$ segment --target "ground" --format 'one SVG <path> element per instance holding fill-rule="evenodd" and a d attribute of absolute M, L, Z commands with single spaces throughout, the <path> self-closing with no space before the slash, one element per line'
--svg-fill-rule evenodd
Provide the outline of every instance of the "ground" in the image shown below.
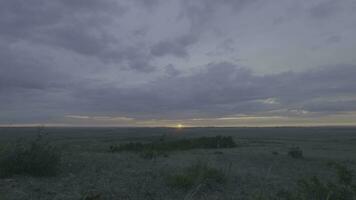
<path fill-rule="evenodd" d="M 209 200 L 218 199 L 255 199 L 259 196 L 272 196 L 282 190 L 294 190 L 299 179 L 315 175 L 323 179 L 335 179 L 335 175 L 328 165 L 331 161 L 345 164 L 351 169 L 356 170 L 356 128 L 336 127 L 313 128 L 184 128 L 180 129 L 166 128 L 44 128 L 50 140 L 62 153 L 62 160 L 59 174 L 54 177 L 34 177 L 19 175 L 7 178 L 0 179 L 0 199 L 12 200 L 49 199 L 87 200 L 126 199 L 130 200 L 147 199 L 167 200 L 172 199 L 205 199 Z M 113 153 L 109 152 L 109 146 L 131 141 L 147 142 L 159 140 L 163 136 L 172 140 L 176 139 L 218 135 L 225 135 L 232 136 L 238 145 L 235 149 L 199 149 L 168 152 L 168 156 L 162 156 L 152 159 L 142 158 L 139 154 L 131 152 L 121 152 Z M 226 183 L 202 189 L 197 186 L 188 190 L 171 187 L 167 182 L 167 177 L 199 161 L 204 162 L 214 168 L 222 170 L 227 176 Z M 38 132 L 36 128 L 0 128 L 0 147 L 12 142 L 19 138 L 30 138 L 35 136 Z M 296 159 L 288 156 L 288 149 L 299 146 L 304 155 L 304 159 Z"/>

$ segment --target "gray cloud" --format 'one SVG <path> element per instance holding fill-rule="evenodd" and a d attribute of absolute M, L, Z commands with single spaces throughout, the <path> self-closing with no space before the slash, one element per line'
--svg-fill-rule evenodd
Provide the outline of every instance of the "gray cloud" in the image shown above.
<path fill-rule="evenodd" d="M 18 42 L 21 41 L 27 41 L 48 46 L 52 48 L 62 48 L 81 55 L 94 57 L 99 59 L 104 62 L 113 62 L 120 63 L 126 69 L 130 69 L 146 71 L 152 71 L 153 67 L 149 63 L 151 58 L 149 54 L 142 51 L 138 51 L 139 47 L 133 46 L 122 45 L 113 33 L 109 32 L 106 27 L 111 25 L 114 19 L 123 15 L 127 9 L 120 5 L 117 1 L 111 0 L 98 1 L 92 0 L 87 1 L 77 0 L 71 1 L 65 0 L 63 1 L 59 0 L 51 1 L 37 0 L 25 3 L 20 0 L 8 0 L 0 2 L 0 36 L 8 41 Z"/>
<path fill-rule="evenodd" d="M 7 47 L 3 44 L 3 45 L 0 49 L 0 94 L 5 95 L 3 91 L 11 91 L 17 88 L 22 89 L 35 89 L 40 90 L 49 88 L 62 87 L 64 82 L 57 82 L 58 78 L 66 78 L 66 77 L 52 69 L 47 67 L 41 62 L 30 57 L 32 56 L 19 54 L 19 52 L 14 52 L 11 48 Z"/>
<path fill-rule="evenodd" d="M 318 19 L 325 19 L 329 17 L 336 12 L 339 7 L 337 6 L 339 5 L 337 1 L 327 0 L 329 1 L 323 1 L 314 6 L 310 8 L 310 14 L 313 18 Z"/>
<path fill-rule="evenodd" d="M 52 122 L 67 116 L 112 116 L 116 119 L 162 119 L 211 118 L 246 115 L 271 116 L 321 116 L 356 111 L 355 102 L 356 90 L 355 83 L 356 67 L 354 37 L 356 30 L 353 25 L 355 3 L 350 1 L 340 2 L 321 0 L 317 2 L 305 1 L 281 1 L 271 2 L 256 0 L 199 0 L 195 1 L 181 0 L 162 1 L 158 0 L 102 0 L 31 0 L 2 0 L 0 7 L 0 123 L 21 123 Z M 328 27 L 323 23 L 322 19 L 328 19 Z"/>
<path fill-rule="evenodd" d="M 190 28 L 188 33 L 173 39 L 164 40 L 159 42 L 151 47 L 151 51 L 152 55 L 160 57 L 167 55 L 172 55 L 178 57 L 187 57 L 188 53 L 187 51 L 188 47 L 199 41 L 199 37 L 207 31 L 212 31 L 208 28 L 210 21 L 221 7 L 225 7 L 232 8 L 235 13 L 240 11 L 245 7 L 256 2 L 256 0 L 236 0 L 232 1 L 230 0 L 226 0 L 219 2 L 211 0 L 205 1 L 198 0 L 193 2 L 189 1 L 181 1 L 182 9 L 179 18 L 182 19 L 188 19 L 190 23 Z"/>
<path fill-rule="evenodd" d="M 56 84 L 56 88 L 50 87 L 52 71 L 44 71 L 43 77 L 50 77 L 42 81 L 42 92 L 37 90 L 31 90 L 31 84 L 21 83 L 26 86 L 12 91 L 6 98 L 0 98 L 0 103 L 4 111 L 10 111 L 23 114 L 22 118 L 34 118 L 33 112 L 25 113 L 19 109 L 30 110 L 46 110 L 42 117 L 49 116 L 47 112 L 56 110 L 58 113 L 51 115 L 66 114 L 90 114 L 116 116 L 114 115 L 125 116 L 141 119 L 163 118 L 169 119 L 203 117 L 220 117 L 233 115 L 266 113 L 285 109 L 284 115 L 290 115 L 297 112 L 330 113 L 345 111 L 356 111 L 356 109 L 352 104 L 355 100 L 340 100 L 330 101 L 330 99 L 354 96 L 356 92 L 354 81 L 356 70 L 356 65 L 347 65 L 329 66 L 300 73 L 282 73 L 271 75 L 254 75 L 250 70 L 228 63 L 211 63 L 199 72 L 191 75 L 179 75 L 163 77 L 145 84 L 126 88 L 119 88 L 112 85 L 91 84 L 87 82 L 76 82 L 67 88 L 65 82 L 70 81 L 68 78 Z M 15 86 L 22 82 L 9 79 L 2 79 L 2 85 L 8 88 L 10 85 Z M 41 84 L 31 79 L 39 76 L 39 74 L 26 73 L 28 83 Z M 7 102 L 11 99 L 15 99 L 19 104 L 26 96 L 26 102 L 22 102 L 22 106 Z M 28 99 L 28 95 L 33 96 Z M 7 118 L 2 115 L 2 119 Z"/>
<path fill-rule="evenodd" d="M 200 27 L 205 25 L 213 18 L 216 13 L 216 11 L 220 9 L 221 7 L 225 7 L 232 8 L 234 12 L 238 12 L 242 10 L 246 7 L 255 3 L 259 1 L 260 0 L 224 0 L 220 1 L 208 0 L 198 0 L 196 1 L 183 1 L 183 10 L 182 15 L 187 17 L 191 19 L 192 21 L 193 27 Z"/>
<path fill-rule="evenodd" d="M 188 56 L 187 48 L 192 44 L 196 42 L 197 41 L 197 37 L 193 35 L 187 35 L 175 39 L 173 40 L 162 41 L 155 45 L 151 47 L 151 52 L 154 56 L 158 56 L 171 55 L 179 57 L 184 57 Z"/>
<path fill-rule="evenodd" d="M 46 30 L 53 28 L 59 28 L 58 25 L 63 24 L 79 25 L 78 29 L 84 28 L 88 29 L 92 26 L 98 25 L 105 21 L 105 13 L 112 9 L 115 6 L 114 1 L 107 0 L 98 2 L 93 0 L 85 1 L 78 0 L 68 1 L 66 0 L 62 1 L 58 0 L 52 1 L 36 0 L 29 2 L 25 2 L 21 0 L 6 0 L 0 2 L 1 16 L 0 24 L 1 28 L 1 34 L 16 39 L 29 39 L 34 38 L 41 39 Z"/>
<path fill-rule="evenodd" d="M 78 90 L 77 97 L 85 97 L 89 100 L 86 109 L 97 106 L 95 112 L 100 111 L 124 113 L 136 118 L 145 117 L 150 118 L 165 117 L 170 118 L 175 117 L 222 116 L 236 114 L 252 114 L 276 110 L 304 110 L 314 112 L 320 112 L 313 105 L 317 102 L 324 112 L 334 112 L 337 107 L 326 100 L 319 100 L 324 99 L 354 95 L 356 91 L 354 84 L 354 74 L 356 74 L 356 67 L 344 65 L 330 66 L 301 73 L 283 73 L 265 76 L 254 75 L 251 71 L 228 63 L 209 64 L 204 71 L 188 76 L 178 76 L 163 78 L 137 88 L 119 89 L 115 88 L 83 89 Z M 344 111 L 346 107 L 353 111 L 351 106 L 340 106 L 338 111 Z M 270 98 L 275 98 L 276 102 L 271 103 Z"/>
<path fill-rule="evenodd" d="M 140 5 L 150 9 L 152 9 L 152 7 L 156 6 L 160 1 L 158 0 L 135 0 L 133 1 Z"/>

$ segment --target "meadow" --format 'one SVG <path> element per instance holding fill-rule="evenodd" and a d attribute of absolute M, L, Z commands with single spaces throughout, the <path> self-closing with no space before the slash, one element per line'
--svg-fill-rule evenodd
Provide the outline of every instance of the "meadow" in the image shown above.
<path fill-rule="evenodd" d="M 141 200 L 168 200 L 189 199 L 224 200 L 243 199 L 250 200 L 289 199 L 293 200 L 322 199 L 355 199 L 356 189 L 352 174 L 356 169 L 356 127 L 313 127 L 303 128 L 299 127 L 271 128 L 213 128 L 43 128 L 0 128 L 0 169 L 0 176 L 0 200 L 63 200 Z M 4 162 L 1 162 L 10 150 L 23 147 L 15 147 L 17 143 L 26 144 L 35 141 L 39 134 L 43 135 L 44 145 L 50 145 L 50 148 L 38 146 L 33 147 L 33 152 L 40 151 L 53 152 L 54 160 L 51 156 L 47 163 L 55 163 L 55 172 L 46 174 L 41 170 L 26 169 L 23 173 L 5 171 Z M 5 158 L 7 165 L 9 159 L 18 161 L 19 157 L 14 153 L 15 157 Z M 37 163 L 44 163 L 40 158 Z M 23 164 L 14 164 L 18 167 Z M 44 153 L 41 158 L 48 155 Z"/>

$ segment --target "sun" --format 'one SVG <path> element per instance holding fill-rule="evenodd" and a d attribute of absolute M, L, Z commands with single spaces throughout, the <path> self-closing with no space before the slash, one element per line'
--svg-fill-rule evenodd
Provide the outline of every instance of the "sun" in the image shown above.
<path fill-rule="evenodd" d="M 184 128 L 184 125 L 182 124 L 178 124 L 177 123 L 176 128 L 180 129 Z"/>

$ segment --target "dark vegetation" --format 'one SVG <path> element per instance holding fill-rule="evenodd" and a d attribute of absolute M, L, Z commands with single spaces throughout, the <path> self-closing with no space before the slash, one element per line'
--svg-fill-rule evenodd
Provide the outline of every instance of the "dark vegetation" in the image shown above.
<path fill-rule="evenodd" d="M 31 141 L 18 141 L 6 147 L 0 154 L 0 177 L 8 177 L 19 174 L 35 176 L 53 176 L 57 174 L 59 169 L 60 164 L 61 156 L 58 150 L 54 147 L 45 139 L 43 134 L 39 134 L 35 140 Z"/>
<path fill-rule="evenodd" d="M 303 156 L 303 152 L 300 147 L 293 147 L 289 149 L 288 154 L 290 157 L 297 159 L 301 159 L 305 156 Z"/>
<path fill-rule="evenodd" d="M 141 157 L 145 159 L 154 159 L 158 157 L 168 157 L 168 155 L 165 151 L 152 149 L 148 148 L 144 148 L 146 149 L 141 150 L 139 154 L 140 156 Z"/>
<path fill-rule="evenodd" d="M 198 162 L 184 169 L 180 172 L 172 175 L 167 176 L 167 182 L 169 186 L 181 189 L 190 189 L 194 187 L 206 187 L 213 188 L 218 184 L 222 185 L 226 182 L 227 178 L 226 174 L 221 170 L 211 167 L 206 163 L 202 162 Z"/>
<path fill-rule="evenodd" d="M 291 192 L 282 190 L 277 194 L 281 199 L 292 200 L 356 200 L 356 185 L 353 181 L 353 172 L 344 165 L 334 162 L 328 164 L 335 170 L 338 180 L 336 181 L 322 181 L 319 177 L 315 176 L 304 178 L 298 181 L 296 190 Z"/>
<path fill-rule="evenodd" d="M 163 138 L 158 141 L 149 143 L 133 142 L 110 146 L 110 151 L 113 152 L 132 151 L 137 152 L 141 152 L 147 150 L 159 152 L 172 151 L 184 150 L 199 149 L 210 149 L 229 148 L 233 148 L 237 146 L 237 145 L 231 136 L 217 136 L 213 137 L 205 137 L 186 139 L 177 140 L 169 141 L 165 141 Z"/>
<path fill-rule="evenodd" d="M 104 198 L 101 196 L 103 196 L 100 192 L 96 191 L 88 191 L 90 192 L 86 192 L 85 195 L 84 193 L 80 200 L 100 200 Z"/>

